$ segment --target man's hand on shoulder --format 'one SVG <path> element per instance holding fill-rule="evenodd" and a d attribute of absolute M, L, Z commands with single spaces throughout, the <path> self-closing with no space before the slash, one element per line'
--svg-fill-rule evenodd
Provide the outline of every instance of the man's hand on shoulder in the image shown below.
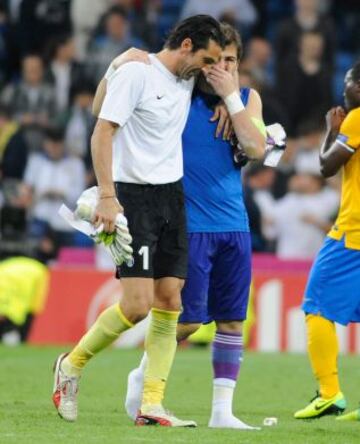
<path fill-rule="evenodd" d="M 114 71 L 122 65 L 126 63 L 133 62 L 138 62 L 146 64 L 150 64 L 151 62 L 150 63 L 149 53 L 146 51 L 135 48 L 131 48 L 126 51 L 118 56 L 114 59 L 112 61 L 110 65 L 113 69 Z"/>
<path fill-rule="evenodd" d="M 223 140 L 230 140 L 231 136 L 233 133 L 233 128 L 230 115 L 225 104 L 221 102 L 215 107 L 213 116 L 211 117 L 210 121 L 215 122 L 213 121 L 218 121 L 218 124 L 216 130 L 215 136 L 216 138 L 223 134 Z"/>

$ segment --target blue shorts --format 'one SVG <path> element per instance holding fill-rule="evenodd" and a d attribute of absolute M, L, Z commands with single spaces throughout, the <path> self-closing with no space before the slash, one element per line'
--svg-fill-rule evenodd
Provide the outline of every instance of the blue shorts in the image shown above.
<path fill-rule="evenodd" d="M 331 238 L 327 237 L 311 269 L 305 293 L 304 301 L 302 307 L 306 313 L 318 314 L 327 319 L 341 324 L 346 325 L 350 322 L 360 322 L 360 250 L 346 248 L 343 240 L 338 241 Z"/>
<path fill-rule="evenodd" d="M 247 309 L 251 279 L 251 246 L 250 233 L 244 232 L 228 232 L 224 233 L 188 233 L 189 257 L 187 278 L 182 293 L 182 300 L 183 310 L 178 322 L 185 323 L 208 323 L 213 320 L 222 321 L 242 320 L 246 319 Z"/>

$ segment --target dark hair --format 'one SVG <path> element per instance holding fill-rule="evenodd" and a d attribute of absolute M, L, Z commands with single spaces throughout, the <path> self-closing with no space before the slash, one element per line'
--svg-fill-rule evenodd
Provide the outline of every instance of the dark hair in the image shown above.
<path fill-rule="evenodd" d="M 64 132 L 62 128 L 56 127 L 49 127 L 44 131 L 45 139 L 46 140 L 50 140 L 54 142 L 63 142 L 64 138 Z"/>
<path fill-rule="evenodd" d="M 116 5 L 111 7 L 106 11 L 105 16 L 105 20 L 106 20 L 112 15 L 118 15 L 125 19 L 128 19 L 128 14 L 125 8 Z"/>
<path fill-rule="evenodd" d="M 354 82 L 360 82 L 360 59 L 356 61 L 351 70 L 351 77 Z"/>
<path fill-rule="evenodd" d="M 210 39 L 217 43 L 220 47 L 224 48 L 224 37 L 221 31 L 220 23 L 215 19 L 208 15 L 195 15 L 180 22 L 176 27 L 172 29 L 165 43 L 165 47 L 172 50 L 180 48 L 182 42 L 187 38 L 191 39 L 193 46 L 192 52 L 196 52 L 200 49 L 207 49 Z"/>
<path fill-rule="evenodd" d="M 65 33 L 56 36 L 50 40 L 44 52 L 44 57 L 47 62 L 50 62 L 56 55 L 60 47 L 61 47 L 67 44 L 69 40 L 73 39 L 73 35 L 69 33 Z"/>
<path fill-rule="evenodd" d="M 79 81 L 73 84 L 70 90 L 70 97 L 71 101 L 73 100 L 76 95 L 85 94 L 94 95 L 96 90 L 96 86 L 94 84 L 90 79 L 86 78 L 81 81 L 82 82 Z"/>
<path fill-rule="evenodd" d="M 223 22 L 221 24 L 221 30 L 223 34 L 224 38 L 224 46 L 227 46 L 233 44 L 236 46 L 237 52 L 237 57 L 238 61 L 240 61 L 243 54 L 243 46 L 241 38 L 239 32 L 231 25 L 227 23 Z"/>
<path fill-rule="evenodd" d="M 40 59 L 42 63 L 44 62 L 43 58 L 41 54 L 37 52 L 27 52 L 21 56 L 21 63 L 23 63 L 25 59 L 31 58 L 35 58 Z"/>

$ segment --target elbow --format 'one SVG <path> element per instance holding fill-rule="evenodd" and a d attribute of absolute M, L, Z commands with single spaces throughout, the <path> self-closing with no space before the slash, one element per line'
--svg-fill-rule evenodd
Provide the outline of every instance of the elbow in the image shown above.
<path fill-rule="evenodd" d="M 331 164 L 332 163 L 326 160 L 328 159 L 324 159 L 320 157 L 320 171 L 321 175 L 325 178 L 329 178 L 333 176 L 337 173 L 338 169 L 336 166 Z"/>
<path fill-rule="evenodd" d="M 335 175 L 337 171 L 334 170 L 325 165 L 321 165 L 320 170 L 321 175 L 325 178 L 329 178 Z"/>
<path fill-rule="evenodd" d="M 90 143 L 91 153 L 93 153 L 95 148 L 96 143 L 96 139 L 97 137 L 95 133 L 96 131 L 95 129 L 91 137 Z"/>

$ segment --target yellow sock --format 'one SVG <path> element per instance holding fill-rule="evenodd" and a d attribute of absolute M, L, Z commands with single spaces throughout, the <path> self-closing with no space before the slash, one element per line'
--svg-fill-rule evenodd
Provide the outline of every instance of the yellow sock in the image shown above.
<path fill-rule="evenodd" d="M 319 383 L 321 396 L 325 399 L 329 399 L 333 397 L 340 391 L 337 366 L 338 348 L 338 344 L 336 331 L 334 323 L 318 315 L 308 314 L 306 318 L 308 333 L 308 351 L 313 371 Z"/>
<path fill-rule="evenodd" d="M 61 367 L 64 372 L 70 376 L 79 375 L 82 369 L 91 358 L 96 354 L 112 343 L 124 331 L 132 327 L 134 325 L 124 317 L 118 302 L 102 312 L 93 325 L 71 352 L 63 361 Z"/>
<path fill-rule="evenodd" d="M 145 341 L 145 348 L 148 359 L 145 373 L 142 406 L 142 411 L 146 410 L 146 407 L 150 405 L 158 405 L 162 403 L 167 378 L 171 369 L 177 345 L 176 334 L 177 322 L 180 312 L 162 310 L 153 308 L 151 311 L 151 320 Z"/>

